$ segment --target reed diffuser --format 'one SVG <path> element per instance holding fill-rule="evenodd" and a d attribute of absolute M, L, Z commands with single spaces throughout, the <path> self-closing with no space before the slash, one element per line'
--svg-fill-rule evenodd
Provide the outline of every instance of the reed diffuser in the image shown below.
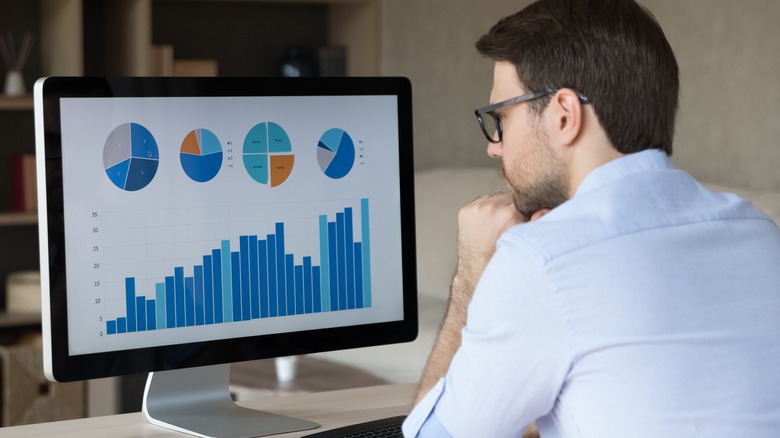
<path fill-rule="evenodd" d="M 8 31 L 5 36 L 0 35 L 0 54 L 7 70 L 4 89 L 4 94 L 8 96 L 19 96 L 25 94 L 26 91 L 22 71 L 27 61 L 33 45 L 33 36 L 28 32 L 25 33 L 21 45 L 17 51 L 12 34 Z"/>

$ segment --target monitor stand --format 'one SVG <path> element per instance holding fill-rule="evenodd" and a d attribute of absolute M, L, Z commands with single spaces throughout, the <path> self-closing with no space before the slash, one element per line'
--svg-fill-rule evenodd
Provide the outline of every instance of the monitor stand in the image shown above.
<path fill-rule="evenodd" d="M 248 438 L 316 428 L 319 424 L 312 422 L 241 407 L 234 402 L 229 393 L 230 363 L 211 366 L 149 373 L 143 399 L 143 411 L 147 419 L 153 424 L 193 435 L 205 437 Z"/>

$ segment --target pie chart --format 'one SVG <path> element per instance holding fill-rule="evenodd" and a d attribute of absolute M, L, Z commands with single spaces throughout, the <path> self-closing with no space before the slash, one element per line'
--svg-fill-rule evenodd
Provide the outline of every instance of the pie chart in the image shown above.
<path fill-rule="evenodd" d="M 181 145 L 180 152 L 180 159 L 182 168 L 189 178 L 197 182 L 206 182 L 214 178 L 220 170 L 223 159 L 223 153 L 221 145 L 216 135 L 206 129 L 197 129 L 192 131 L 186 136 Z"/>
<path fill-rule="evenodd" d="M 257 182 L 266 185 L 270 183 L 271 187 L 279 186 L 287 180 L 292 171 L 294 163 L 294 157 L 290 140 L 284 129 L 278 124 L 271 122 L 264 122 L 256 125 L 250 130 L 245 138 L 243 148 L 243 162 L 248 175 Z"/>
<path fill-rule="evenodd" d="M 152 181 L 157 171 L 159 163 L 159 151 L 156 141 L 148 129 L 138 123 L 125 123 L 115 128 L 109 135 L 104 146 L 103 155 L 104 166 L 109 179 L 119 188 L 126 191 L 136 191 L 144 188 Z"/>
<path fill-rule="evenodd" d="M 324 133 L 319 141 L 317 151 L 317 157 L 318 163 L 325 175 L 333 179 L 338 179 L 342 178 L 348 174 L 352 168 L 355 158 L 355 150 L 354 143 L 348 133 L 341 129 L 337 128 L 333 128 Z"/>

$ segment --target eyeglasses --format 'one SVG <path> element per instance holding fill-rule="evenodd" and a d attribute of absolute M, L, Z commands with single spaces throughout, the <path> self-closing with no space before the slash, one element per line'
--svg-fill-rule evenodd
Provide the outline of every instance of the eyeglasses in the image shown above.
<path fill-rule="evenodd" d="M 534 91 L 500 102 L 475 110 L 475 114 L 481 129 L 487 140 L 492 143 L 498 143 L 502 142 L 503 136 L 503 128 L 499 116 L 496 112 L 499 109 L 504 107 L 534 100 L 556 92 L 560 89 L 554 88 L 549 88 L 537 91 Z M 585 96 L 578 93 L 579 100 L 584 104 L 589 104 L 589 99 Z M 485 115 L 491 116 L 488 118 L 482 117 Z"/>

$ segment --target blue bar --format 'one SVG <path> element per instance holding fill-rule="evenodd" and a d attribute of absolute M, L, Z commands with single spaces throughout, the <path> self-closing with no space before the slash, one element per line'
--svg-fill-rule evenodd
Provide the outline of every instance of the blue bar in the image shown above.
<path fill-rule="evenodd" d="M 310 256 L 303 256 L 303 283 L 304 313 L 313 313 L 313 303 L 314 301 L 312 285 L 312 265 Z"/>
<path fill-rule="evenodd" d="M 278 315 L 278 296 L 277 275 L 276 252 L 276 244 L 275 235 L 267 235 L 268 265 L 268 271 L 269 275 L 268 279 L 269 295 L 269 316 L 274 317 Z"/>
<path fill-rule="evenodd" d="M 186 306 L 185 311 L 185 322 L 186 326 L 195 326 L 195 310 L 194 287 L 194 281 L 193 277 L 185 277 L 185 302 Z"/>
<path fill-rule="evenodd" d="M 185 314 L 185 291 L 183 267 L 175 267 L 174 270 L 175 294 L 176 298 L 176 327 L 183 327 L 186 325 Z"/>
<path fill-rule="evenodd" d="M 205 325 L 205 310 L 203 281 L 204 273 L 203 275 L 204 268 L 200 265 L 194 265 L 194 302 L 195 324 L 198 325 Z"/>
<path fill-rule="evenodd" d="M 369 200 L 366 198 L 361 198 L 361 218 L 362 222 L 361 226 L 362 240 L 362 253 L 363 289 L 364 298 L 363 302 L 365 307 L 372 307 L 371 273 L 370 252 L 370 239 L 369 216 Z"/>
<path fill-rule="evenodd" d="M 167 327 L 166 320 L 166 306 L 165 283 L 156 283 L 155 287 L 155 291 L 156 315 L 156 319 L 155 328 L 159 328 L 162 329 Z"/>
<path fill-rule="evenodd" d="M 295 265 L 295 315 L 303 315 L 305 310 L 304 304 L 303 289 L 303 266 L 299 265 Z"/>
<path fill-rule="evenodd" d="M 241 315 L 240 320 L 246 321 L 251 319 L 250 295 L 251 291 L 249 265 L 249 245 L 248 236 L 240 236 L 240 249 L 239 253 L 241 274 L 241 286 L 240 303 Z"/>
<path fill-rule="evenodd" d="M 146 312 L 147 316 L 147 330 L 157 330 L 156 306 L 156 300 L 150 300 L 146 302 L 147 310 Z"/>
<path fill-rule="evenodd" d="M 318 313 L 322 312 L 323 306 L 322 299 L 325 295 L 321 289 L 321 266 L 313 266 L 312 269 L 313 296 L 314 301 L 313 304 L 313 312 Z"/>
<path fill-rule="evenodd" d="M 258 243 L 259 267 L 260 301 L 260 317 L 265 318 L 269 317 L 269 282 L 268 273 L 269 269 L 268 260 L 268 252 L 267 242 L 264 240 L 259 240 Z"/>
<path fill-rule="evenodd" d="M 146 324 L 147 320 L 146 315 L 146 301 L 144 296 L 137 296 L 136 299 L 137 324 L 136 328 L 138 332 L 146 331 Z"/>
<path fill-rule="evenodd" d="M 135 295 L 135 277 L 127 277 L 125 280 L 126 288 L 127 332 L 135 332 L 137 328 L 136 302 Z"/>
<path fill-rule="evenodd" d="M 275 227 L 276 233 L 276 249 L 277 271 L 278 303 L 280 317 L 288 314 L 288 310 L 286 292 L 286 285 L 285 252 L 284 223 L 276 223 Z"/>
<path fill-rule="evenodd" d="M 258 239 L 256 235 L 249 236 L 249 257 L 250 289 L 250 302 L 248 308 L 251 308 L 251 314 L 248 316 L 252 319 L 256 319 L 260 317 L 259 279 L 258 252 Z"/>
<path fill-rule="evenodd" d="M 338 310 L 338 285 L 337 281 L 338 277 L 338 269 L 337 246 L 336 242 L 337 238 L 336 226 L 336 222 L 328 222 L 328 234 L 330 269 L 329 279 L 330 281 L 329 287 L 330 293 L 330 307 L 323 309 L 326 311 Z"/>
<path fill-rule="evenodd" d="M 127 319 L 124 317 L 121 317 L 117 318 L 117 332 L 120 333 L 126 333 L 127 331 Z"/>
<path fill-rule="evenodd" d="M 212 252 L 213 276 L 214 296 L 214 323 L 222 323 L 224 318 L 223 307 L 223 296 L 222 263 L 221 249 L 213 249 Z"/>
<path fill-rule="evenodd" d="M 241 286 L 240 263 L 240 253 L 235 251 L 231 253 L 231 261 L 232 283 L 232 321 L 241 321 Z"/>
<path fill-rule="evenodd" d="M 345 243 L 346 255 L 345 259 L 346 265 L 347 295 L 347 305 L 348 309 L 355 309 L 355 289 L 354 248 L 352 207 L 348 207 L 344 209 L 345 217 Z"/>
<path fill-rule="evenodd" d="M 345 239 L 345 232 L 344 213 L 337 213 L 336 218 L 337 234 L 336 239 L 338 255 L 337 253 L 338 273 L 338 310 L 344 310 L 347 308 L 347 297 L 346 274 L 346 262 Z"/>
<path fill-rule="evenodd" d="M 223 308 L 223 318 L 224 322 L 233 322 L 233 301 L 232 292 L 233 294 L 231 279 L 232 279 L 231 266 L 231 257 L 230 240 L 222 240 L 222 270 L 221 274 L 222 280 Z"/>
<path fill-rule="evenodd" d="M 356 308 L 363 308 L 364 306 L 363 276 L 362 267 L 362 244 L 359 242 L 354 243 L 354 251 L 355 273 L 355 284 L 356 288 L 355 295 L 356 300 L 355 305 Z"/>
<path fill-rule="evenodd" d="M 296 314 L 295 303 L 295 276 L 294 269 L 295 271 L 294 258 L 292 254 L 286 254 L 285 258 L 286 272 L 287 309 L 287 315 L 291 315 Z"/>
<path fill-rule="evenodd" d="M 330 310 L 330 291 L 329 287 L 330 283 L 329 278 L 330 270 L 329 266 L 328 239 L 328 230 L 327 215 L 320 215 L 319 218 L 320 254 L 320 264 L 321 268 L 320 273 L 321 295 L 320 300 L 322 309 Z"/>
<path fill-rule="evenodd" d="M 213 274 L 212 255 L 203 255 L 203 262 L 204 286 L 204 304 L 205 324 L 209 325 L 214 323 L 214 301 L 213 278 Z"/>
<path fill-rule="evenodd" d="M 117 334 L 117 324 L 116 320 L 108 320 L 107 322 L 107 326 L 106 331 L 107 329 L 107 335 Z"/>
<path fill-rule="evenodd" d="M 176 327 L 176 320 L 175 287 L 175 281 L 173 276 L 165 276 L 165 290 L 166 312 L 166 328 L 172 328 Z"/>

